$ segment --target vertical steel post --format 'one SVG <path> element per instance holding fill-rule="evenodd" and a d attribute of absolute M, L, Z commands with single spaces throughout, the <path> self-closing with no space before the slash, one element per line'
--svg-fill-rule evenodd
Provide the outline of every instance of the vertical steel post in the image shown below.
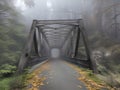
<path fill-rule="evenodd" d="M 34 32 L 34 39 L 33 37 L 34 43 L 34 47 L 36 55 L 39 56 L 38 49 L 38 43 L 37 39 L 36 30 Z"/>
<path fill-rule="evenodd" d="M 74 57 L 76 57 L 78 53 L 79 44 L 80 38 L 80 30 L 78 25 L 77 28 L 77 36 L 75 49 L 75 53 Z"/>
<path fill-rule="evenodd" d="M 68 53 L 69 57 L 72 57 L 73 43 L 72 44 L 73 40 L 73 30 L 70 35 L 71 35 L 70 39 L 70 43 L 69 47 L 70 45 L 69 50 L 69 55 Z"/>
<path fill-rule="evenodd" d="M 42 43 L 41 39 L 42 40 L 40 31 L 38 29 L 38 53 L 40 58 L 41 56 L 41 41 Z"/>
<path fill-rule="evenodd" d="M 91 55 L 90 48 L 89 47 L 87 34 L 84 27 L 83 21 L 80 20 L 79 23 L 79 28 L 81 32 L 82 38 L 83 36 L 83 41 L 84 43 L 87 56 L 90 68 L 91 69 L 92 69 L 94 73 L 98 73 L 95 61 L 92 60 Z"/>
<path fill-rule="evenodd" d="M 73 32 L 73 43 L 72 41 L 73 45 L 72 54 L 72 58 L 75 58 L 75 53 L 77 41 L 77 26 L 76 26 L 74 31 Z"/>
<path fill-rule="evenodd" d="M 35 19 L 32 24 L 31 29 L 29 33 L 28 39 L 24 50 L 21 56 L 18 67 L 18 71 L 20 74 L 23 70 L 29 57 L 30 57 L 30 51 L 31 53 L 33 43 L 34 33 L 37 21 Z"/>

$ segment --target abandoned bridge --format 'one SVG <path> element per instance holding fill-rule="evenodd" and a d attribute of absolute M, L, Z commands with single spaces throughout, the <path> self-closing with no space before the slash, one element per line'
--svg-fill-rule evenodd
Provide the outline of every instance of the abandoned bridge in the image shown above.
<path fill-rule="evenodd" d="M 91 69 L 95 73 L 97 73 L 96 66 L 95 62 L 92 60 L 91 56 L 91 52 L 89 47 L 89 43 L 88 39 L 87 34 L 84 27 L 83 21 L 82 19 L 78 19 L 76 20 L 33 20 L 33 21 L 26 44 L 20 59 L 19 66 L 19 72 L 22 72 L 26 66 L 31 65 L 33 65 L 47 61 L 51 66 L 50 68 L 52 72 L 52 80 L 48 79 L 44 82 L 48 82 L 50 83 L 46 85 L 45 84 L 43 88 L 42 86 L 40 90 L 87 90 L 83 83 L 78 81 L 76 78 L 77 78 L 77 72 L 71 68 L 69 64 L 65 64 L 68 62 L 70 62 L 82 67 Z M 49 71 L 47 70 L 46 70 L 42 72 L 42 77 L 43 75 L 49 78 L 50 76 L 48 75 Z M 51 53 L 55 54 L 54 49 L 57 49 L 59 53 L 59 57 L 53 57 L 51 56 L 55 56 Z M 81 84 L 81 89 L 76 86 L 76 84 Z"/>

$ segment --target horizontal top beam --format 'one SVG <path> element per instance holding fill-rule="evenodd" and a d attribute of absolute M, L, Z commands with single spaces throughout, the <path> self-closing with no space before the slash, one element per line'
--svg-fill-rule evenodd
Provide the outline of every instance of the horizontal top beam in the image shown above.
<path fill-rule="evenodd" d="M 41 27 L 42 29 L 46 29 L 50 30 L 50 29 L 54 30 L 65 29 L 63 28 L 69 29 L 73 27 L 71 26 L 66 25 L 64 26 L 56 27 L 52 26 L 42 25 Z"/>
<path fill-rule="evenodd" d="M 63 24 L 68 25 L 79 25 L 79 22 L 83 19 L 69 19 L 71 20 L 67 19 L 69 20 L 36 20 L 37 22 L 37 26 L 41 25 L 52 24 L 62 24 L 65 25 Z"/>

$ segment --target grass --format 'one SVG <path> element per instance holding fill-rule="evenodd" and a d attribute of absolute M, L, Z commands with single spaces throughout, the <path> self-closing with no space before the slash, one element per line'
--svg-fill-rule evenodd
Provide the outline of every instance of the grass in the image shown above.
<path fill-rule="evenodd" d="M 103 81 L 96 76 L 92 71 L 92 70 L 85 69 L 81 68 L 82 71 L 85 72 L 87 78 L 90 79 L 99 84 L 103 83 Z"/>
<path fill-rule="evenodd" d="M 10 77 L 4 78 L 6 77 L 0 77 L 0 90 L 25 90 L 25 86 L 26 87 L 28 83 L 27 84 L 27 80 L 32 78 L 34 75 L 30 73 L 28 73 L 27 71 L 22 74 L 20 75 L 14 75 Z"/>
<path fill-rule="evenodd" d="M 96 74 L 95 74 L 90 70 L 83 68 L 80 67 L 70 63 L 68 63 L 71 67 L 75 69 L 80 75 L 78 79 L 79 80 L 83 82 L 86 86 L 88 89 L 89 90 L 100 90 L 104 89 L 109 90 L 116 90 L 114 89 L 113 89 L 107 85 L 104 81 L 98 78 Z"/>
<path fill-rule="evenodd" d="M 10 88 L 9 83 L 13 80 L 12 76 L 11 78 L 5 78 L 0 80 L 0 90 L 9 90 Z"/>
<path fill-rule="evenodd" d="M 26 85 L 26 79 L 31 77 L 31 75 L 23 74 L 22 75 L 14 76 L 7 78 L 2 78 L 4 79 L 0 78 L 0 90 L 23 90 L 23 89 Z"/>
<path fill-rule="evenodd" d="M 90 88 L 90 90 L 92 89 L 92 90 L 102 90 L 102 88 L 107 89 L 107 90 L 116 90 L 116 87 L 111 87 L 111 85 L 108 84 L 107 82 L 105 82 L 105 80 L 99 78 L 99 74 L 95 74 L 90 70 L 78 67 L 80 71 L 80 74 L 82 74 L 86 78 L 82 80 L 85 81 L 85 83 L 89 84 L 89 83 L 93 83 L 93 85 L 96 85 L 94 87 L 96 87 L 97 89 L 94 88 Z M 87 86 L 90 87 L 90 85 Z M 91 81 L 89 82 L 89 81 Z M 110 82 L 110 81 L 109 81 Z M 98 88 L 97 88 L 98 87 Z"/>

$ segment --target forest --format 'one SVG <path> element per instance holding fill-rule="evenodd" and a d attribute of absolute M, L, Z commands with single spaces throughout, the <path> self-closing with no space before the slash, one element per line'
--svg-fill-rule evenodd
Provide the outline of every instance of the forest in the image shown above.
<path fill-rule="evenodd" d="M 9 88 L 8 85 L 7 85 L 10 80 L 9 77 L 10 77 L 16 72 L 18 63 L 22 49 L 25 42 L 25 36 L 26 38 L 25 33 L 26 33 L 25 28 L 26 28 L 24 24 L 21 22 L 20 21 L 18 18 L 21 18 L 21 15 L 20 14 L 15 8 L 12 4 L 13 4 L 13 2 L 9 2 L 9 0 L 1 0 L 0 3 L 0 80 L 1 78 L 0 83 L 0 90 L 7 90 Z M 21 43 L 22 42 L 24 43 Z M 4 78 L 6 79 L 3 79 Z"/>
<path fill-rule="evenodd" d="M 20 75 L 16 75 L 18 68 L 18 64 L 24 47 L 26 43 L 26 41 L 31 24 L 32 20 L 35 19 L 47 20 L 50 19 L 77 19 L 81 18 L 84 20 L 84 24 L 88 35 L 89 45 L 90 46 L 92 59 L 96 62 L 97 66 L 98 73 L 96 76 L 107 83 L 110 87 L 115 88 L 110 90 L 119 90 L 120 88 L 120 0 L 73 0 L 75 1 L 69 0 L 63 0 L 59 1 L 51 0 L 44 0 L 46 1 L 40 0 L 16 0 L 18 1 L 12 0 L 0 0 L 0 90 L 23 90 L 26 84 L 25 80 L 30 77 L 32 76 L 26 75 L 28 68 L 26 68 L 24 74 Z M 83 46 L 81 49 L 81 45 L 80 45 L 77 58 L 85 57 L 84 48 Z M 49 3 L 53 3 L 53 6 Z M 19 3 L 22 2 L 21 4 Z M 47 2 L 47 7 L 46 5 Z"/>

